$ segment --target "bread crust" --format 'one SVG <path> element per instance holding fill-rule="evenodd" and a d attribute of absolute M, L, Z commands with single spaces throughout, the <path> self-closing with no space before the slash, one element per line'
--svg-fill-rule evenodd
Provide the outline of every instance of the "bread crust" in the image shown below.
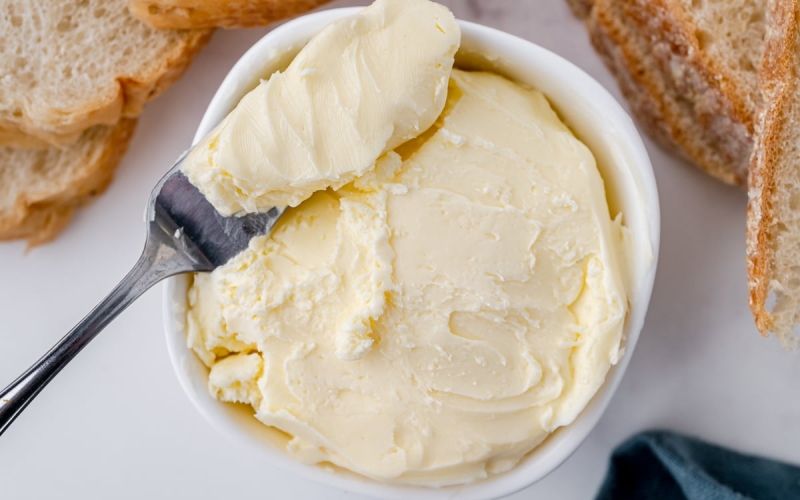
<path fill-rule="evenodd" d="M 579 18 L 584 19 L 588 16 L 591 10 L 594 0 L 566 0 L 570 8 L 575 16 Z"/>
<path fill-rule="evenodd" d="M 663 146 L 696 164 L 711 175 L 727 183 L 743 185 L 746 181 L 754 130 L 754 106 L 747 102 L 747 94 L 728 71 L 702 50 L 694 24 L 677 5 L 669 0 L 595 0 L 586 23 L 592 43 L 616 78 L 635 116 L 647 133 Z"/>
<path fill-rule="evenodd" d="M 34 246 L 50 241 L 62 231 L 71 218 L 75 210 L 103 192 L 110 183 L 116 167 L 126 150 L 136 125 L 136 119 L 122 119 L 114 127 L 104 127 L 87 133 L 96 132 L 96 136 L 89 139 L 97 142 L 76 175 L 59 183 L 52 182 L 43 190 L 26 192 L 21 194 L 10 209 L 0 212 L 0 240 L 27 239 L 29 247 Z M 6 164 L 7 168 L 15 168 Z"/>
<path fill-rule="evenodd" d="M 39 148 L 51 146 L 64 148 L 75 142 L 84 130 L 96 125 L 113 125 L 121 119 L 138 117 L 146 102 L 162 93 L 183 74 L 199 51 L 211 38 L 213 30 L 188 30 L 171 49 L 163 53 L 158 64 L 145 74 L 131 75 L 121 75 L 116 82 L 116 88 L 80 108 L 67 113 L 61 113 L 45 120 L 40 117 L 20 116 L 0 117 L 0 146 L 31 148 Z"/>
<path fill-rule="evenodd" d="M 781 144 L 788 127 L 796 127 L 797 123 L 792 123 L 789 110 L 798 85 L 794 70 L 800 45 L 800 1 L 770 1 L 769 25 L 759 77 L 765 104 L 760 112 L 757 127 L 757 138 L 750 167 L 747 218 L 747 265 L 750 307 L 754 315 L 757 328 L 766 337 L 770 331 L 775 332 L 785 346 L 789 346 L 792 325 L 778 325 L 767 307 L 769 294 L 781 285 L 775 285 L 776 247 L 780 221 L 776 216 L 775 205 L 778 192 L 778 171 L 781 161 L 786 156 Z M 792 158 L 795 163 L 800 159 Z"/>
<path fill-rule="evenodd" d="M 130 13 L 155 28 L 164 29 L 187 29 L 217 27 L 234 28 L 261 26 L 305 13 L 331 0 L 129 0 Z"/>

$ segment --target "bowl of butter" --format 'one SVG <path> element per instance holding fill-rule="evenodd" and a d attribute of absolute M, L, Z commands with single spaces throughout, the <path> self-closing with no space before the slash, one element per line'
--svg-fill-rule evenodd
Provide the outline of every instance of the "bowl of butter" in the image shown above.
<path fill-rule="evenodd" d="M 623 375 L 643 325 L 655 274 L 659 237 L 659 208 L 654 176 L 645 148 L 630 118 L 600 84 L 566 60 L 531 43 L 496 30 L 455 19 L 445 7 L 426 0 L 378 0 L 367 8 L 328 10 L 301 17 L 270 32 L 237 61 L 209 105 L 195 137 L 198 146 L 183 168 L 188 178 L 224 216 L 279 208 L 284 211 L 270 235 L 253 239 L 248 249 L 214 272 L 170 278 L 164 291 L 165 329 L 170 356 L 183 389 L 206 420 L 240 446 L 252 447 L 268 463 L 311 480 L 382 498 L 495 498 L 531 485 L 556 468 L 581 444 L 603 413 Z"/>

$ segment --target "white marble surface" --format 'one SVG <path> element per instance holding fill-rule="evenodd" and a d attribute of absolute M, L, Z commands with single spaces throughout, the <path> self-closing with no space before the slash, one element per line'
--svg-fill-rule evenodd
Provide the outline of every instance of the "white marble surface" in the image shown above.
<path fill-rule="evenodd" d="M 647 428 L 670 428 L 740 449 L 800 463 L 800 400 L 797 396 L 800 359 L 757 334 L 748 310 L 744 261 L 745 193 L 719 184 L 669 156 L 648 142 L 659 185 L 663 218 L 661 261 L 648 320 L 626 377 L 603 419 L 585 442 L 565 464 L 541 482 L 508 498 L 521 499 L 590 499 L 602 479 L 611 448 L 635 432 Z M 359 496 L 309 483 L 275 470 L 226 442 L 193 409 L 176 382 L 167 358 L 161 326 L 159 287 L 147 293 L 104 332 L 42 394 L 0 440 L 0 498 L 12 500 L 57 498 L 94 499 L 188 498 L 314 498 L 353 499 Z M 152 186 L 190 140 L 207 102 L 232 63 L 268 29 L 219 32 L 180 82 L 146 109 L 128 153 L 109 192 L 80 214 L 57 242 L 25 253 L 23 243 L 0 244 L 0 386 L 11 380 L 47 349 L 111 289 L 135 261 L 143 244 L 142 207 Z M 616 85 L 590 47 L 584 31 L 560 0 L 446 0 L 457 16 L 496 27 L 535 42 L 573 61 L 619 96 Z M 332 6 L 364 3 L 337 1 Z"/>

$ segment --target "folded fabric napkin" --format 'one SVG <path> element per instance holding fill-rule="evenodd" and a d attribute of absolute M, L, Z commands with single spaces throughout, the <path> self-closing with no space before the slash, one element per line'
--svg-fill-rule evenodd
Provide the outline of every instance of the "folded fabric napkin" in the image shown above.
<path fill-rule="evenodd" d="M 742 454 L 684 436 L 664 431 L 651 431 L 635 435 L 614 450 L 606 478 L 595 500 L 663 500 L 783 500 L 800 499 L 800 467 L 763 458 Z"/>

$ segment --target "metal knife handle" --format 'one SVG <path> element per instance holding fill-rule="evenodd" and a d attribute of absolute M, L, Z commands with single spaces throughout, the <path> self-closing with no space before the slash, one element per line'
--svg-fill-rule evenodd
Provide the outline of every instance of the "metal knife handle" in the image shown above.
<path fill-rule="evenodd" d="M 132 270 L 114 289 L 105 299 L 101 302 L 47 353 L 0 393 L 0 434 L 2 434 L 13 421 L 52 379 L 106 326 L 145 291 L 157 282 L 151 272 L 151 264 L 144 253 Z"/>
<path fill-rule="evenodd" d="M 208 262 L 199 262 L 190 250 L 173 221 L 160 207 L 156 207 L 143 253 L 133 268 L 105 299 L 100 303 L 47 353 L 0 393 L 0 435 L 56 375 L 105 327 L 144 292 L 166 277 L 184 272 L 210 269 Z"/>

